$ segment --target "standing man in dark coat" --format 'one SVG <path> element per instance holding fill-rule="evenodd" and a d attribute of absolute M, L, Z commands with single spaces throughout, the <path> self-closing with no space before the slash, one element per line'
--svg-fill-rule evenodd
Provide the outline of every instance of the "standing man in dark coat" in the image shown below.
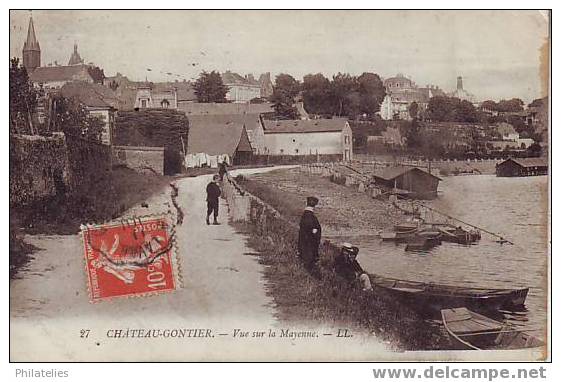
<path fill-rule="evenodd" d="M 317 218 L 314 213 L 314 208 L 319 202 L 317 198 L 312 196 L 307 198 L 307 205 L 300 221 L 298 247 L 299 255 L 303 262 L 306 269 L 313 275 L 319 277 L 319 271 L 317 267 L 317 262 L 319 258 L 319 246 L 321 238 L 321 226 Z"/>
<path fill-rule="evenodd" d="M 207 212 L 206 221 L 207 225 L 211 225 L 209 219 L 211 214 L 214 213 L 214 220 L 213 225 L 219 225 L 217 219 L 219 208 L 219 198 L 221 194 L 220 188 L 218 184 L 219 180 L 219 175 L 213 175 L 213 181 L 208 184 L 206 188 L 207 198 Z"/>

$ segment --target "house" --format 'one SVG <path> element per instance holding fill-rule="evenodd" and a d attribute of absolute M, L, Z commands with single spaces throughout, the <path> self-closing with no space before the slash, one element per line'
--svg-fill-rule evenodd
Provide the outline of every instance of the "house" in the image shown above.
<path fill-rule="evenodd" d="M 198 164 L 193 161 L 200 155 L 210 158 L 211 167 L 215 167 L 212 163 L 216 163 L 212 158 L 228 156 L 230 163 L 235 165 L 246 164 L 251 162 L 253 152 L 244 123 L 230 121 L 226 122 L 214 121 L 208 118 L 194 119 L 190 118 L 186 160 L 185 161 L 186 167 L 198 167 Z"/>
<path fill-rule="evenodd" d="M 46 90 L 59 89 L 67 83 L 69 82 L 78 81 L 92 83 L 99 83 L 93 72 L 94 68 L 93 66 L 80 64 L 82 65 L 62 66 L 57 66 L 37 67 L 31 74 L 29 78 L 35 87 L 40 87 Z"/>
<path fill-rule="evenodd" d="M 527 176 L 548 175 L 548 164 L 546 158 L 510 158 L 496 165 L 496 177 L 520 177 Z"/>
<path fill-rule="evenodd" d="M 388 167 L 374 174 L 373 177 L 376 185 L 380 186 L 387 189 L 397 189 L 402 191 L 411 197 L 423 199 L 431 199 L 437 197 L 438 184 L 441 180 L 440 178 L 416 167 L 398 166 L 396 167 Z"/>
<path fill-rule="evenodd" d="M 83 104 L 90 115 L 98 117 L 104 122 L 104 126 L 101 138 L 103 144 L 112 145 L 113 136 L 115 121 L 115 113 L 118 107 L 118 100 L 112 90 L 102 85 L 86 82 L 69 82 L 61 87 L 60 94 L 66 98 L 73 98 Z"/>
<path fill-rule="evenodd" d="M 427 88 L 420 88 L 410 79 L 401 74 L 395 76 L 384 80 L 384 86 L 386 90 L 386 95 L 380 107 L 380 115 L 382 119 L 387 120 L 397 119 L 404 120 L 412 120 L 409 109 L 414 101 L 419 107 L 420 112 L 426 110 L 430 98 L 434 96 L 442 93 L 438 87 L 427 85 Z"/>
<path fill-rule="evenodd" d="M 264 152 L 269 155 L 336 155 L 345 160 L 352 160 L 353 155 L 352 136 L 352 131 L 348 122 L 346 119 L 337 118 L 333 119 L 295 120 L 281 120 L 277 121 L 269 120 L 264 120 L 264 129 L 265 145 Z"/>
<path fill-rule="evenodd" d="M 243 114 L 259 114 L 270 113 L 274 111 L 272 103 L 261 103 L 257 104 L 245 103 L 180 103 L 178 106 L 178 110 L 183 111 L 187 116 L 194 115 L 220 115 Z"/>
<path fill-rule="evenodd" d="M 503 122 L 500 122 L 497 126 L 496 130 L 503 140 L 508 141 L 513 141 L 511 142 L 517 141 L 520 139 L 519 135 L 511 124 Z"/>
<path fill-rule="evenodd" d="M 238 103 L 246 103 L 253 99 L 261 97 L 261 85 L 250 73 L 244 77 L 236 73 L 227 70 L 226 72 L 221 74 L 222 82 L 228 87 L 228 91 L 226 95 L 226 99 L 231 102 Z"/>
<path fill-rule="evenodd" d="M 260 96 L 262 98 L 269 98 L 273 93 L 273 84 L 271 80 L 271 76 L 269 71 L 265 73 L 261 74 L 258 81 L 261 87 L 261 91 Z"/>
<path fill-rule="evenodd" d="M 164 84 L 142 83 L 137 88 L 134 106 L 135 109 L 157 108 L 170 109 L 177 109 L 177 90 L 175 87 Z"/>
<path fill-rule="evenodd" d="M 245 128 L 254 154 L 262 154 L 264 151 L 264 128 L 259 114 L 220 114 L 216 115 L 188 115 L 190 126 L 196 126 L 210 123 L 223 124 L 235 123 L 238 124 L 243 124 Z"/>

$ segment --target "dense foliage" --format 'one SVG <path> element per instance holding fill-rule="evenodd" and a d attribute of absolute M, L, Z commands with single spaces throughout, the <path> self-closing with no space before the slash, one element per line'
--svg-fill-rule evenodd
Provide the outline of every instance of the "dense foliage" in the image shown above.
<path fill-rule="evenodd" d="M 226 95 L 228 91 L 228 87 L 224 85 L 220 73 L 213 71 L 209 72 L 203 71 L 193 85 L 194 91 L 198 102 L 203 103 L 223 103 L 227 102 Z"/>

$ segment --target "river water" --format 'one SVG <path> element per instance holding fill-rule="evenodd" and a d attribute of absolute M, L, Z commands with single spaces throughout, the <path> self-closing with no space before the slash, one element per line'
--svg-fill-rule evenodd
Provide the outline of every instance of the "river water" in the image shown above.
<path fill-rule="evenodd" d="M 439 186 L 439 197 L 427 204 L 443 212 L 475 225 L 500 234 L 515 244 L 498 244 L 496 238 L 482 232 L 482 239 L 477 244 L 468 246 L 451 243 L 444 243 L 428 251 L 406 252 L 404 243 L 397 245 L 391 242 L 381 242 L 379 238 L 369 237 L 352 238 L 361 249 L 358 259 L 366 271 L 384 276 L 418 281 L 495 288 L 530 287 L 525 310 L 521 312 L 504 312 L 502 318 L 518 326 L 528 329 L 545 328 L 547 296 L 547 229 L 548 203 L 547 176 L 520 178 L 500 178 L 493 175 L 445 177 Z"/>

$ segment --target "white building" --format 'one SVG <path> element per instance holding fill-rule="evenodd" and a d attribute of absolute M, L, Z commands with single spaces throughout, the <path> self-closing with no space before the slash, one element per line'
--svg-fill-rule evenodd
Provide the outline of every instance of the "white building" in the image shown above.
<path fill-rule="evenodd" d="M 149 108 L 154 108 L 177 109 L 178 104 L 177 89 L 172 86 L 161 86 L 154 84 L 145 83 L 137 87 L 134 108 L 142 109 Z"/>
<path fill-rule="evenodd" d="M 264 153 L 271 155 L 340 155 L 342 160 L 352 160 L 353 155 L 352 140 L 352 131 L 347 120 L 343 119 L 318 119 L 314 120 L 288 120 L 274 121 L 264 120 Z"/>
<path fill-rule="evenodd" d="M 112 145 L 112 141 L 115 122 L 115 113 L 118 107 L 118 101 L 113 91 L 103 85 L 84 82 L 69 82 L 60 89 L 60 94 L 66 98 L 72 98 L 80 102 L 86 109 L 90 115 L 98 117 L 102 120 L 104 124 L 101 139 L 103 144 Z"/>
<path fill-rule="evenodd" d="M 244 77 L 236 73 L 227 70 L 226 72 L 221 74 L 222 81 L 229 89 L 226 95 L 226 99 L 231 102 L 238 103 L 245 103 L 250 101 L 253 99 L 261 97 L 261 83 L 254 79 L 253 75 L 250 74 Z"/>

